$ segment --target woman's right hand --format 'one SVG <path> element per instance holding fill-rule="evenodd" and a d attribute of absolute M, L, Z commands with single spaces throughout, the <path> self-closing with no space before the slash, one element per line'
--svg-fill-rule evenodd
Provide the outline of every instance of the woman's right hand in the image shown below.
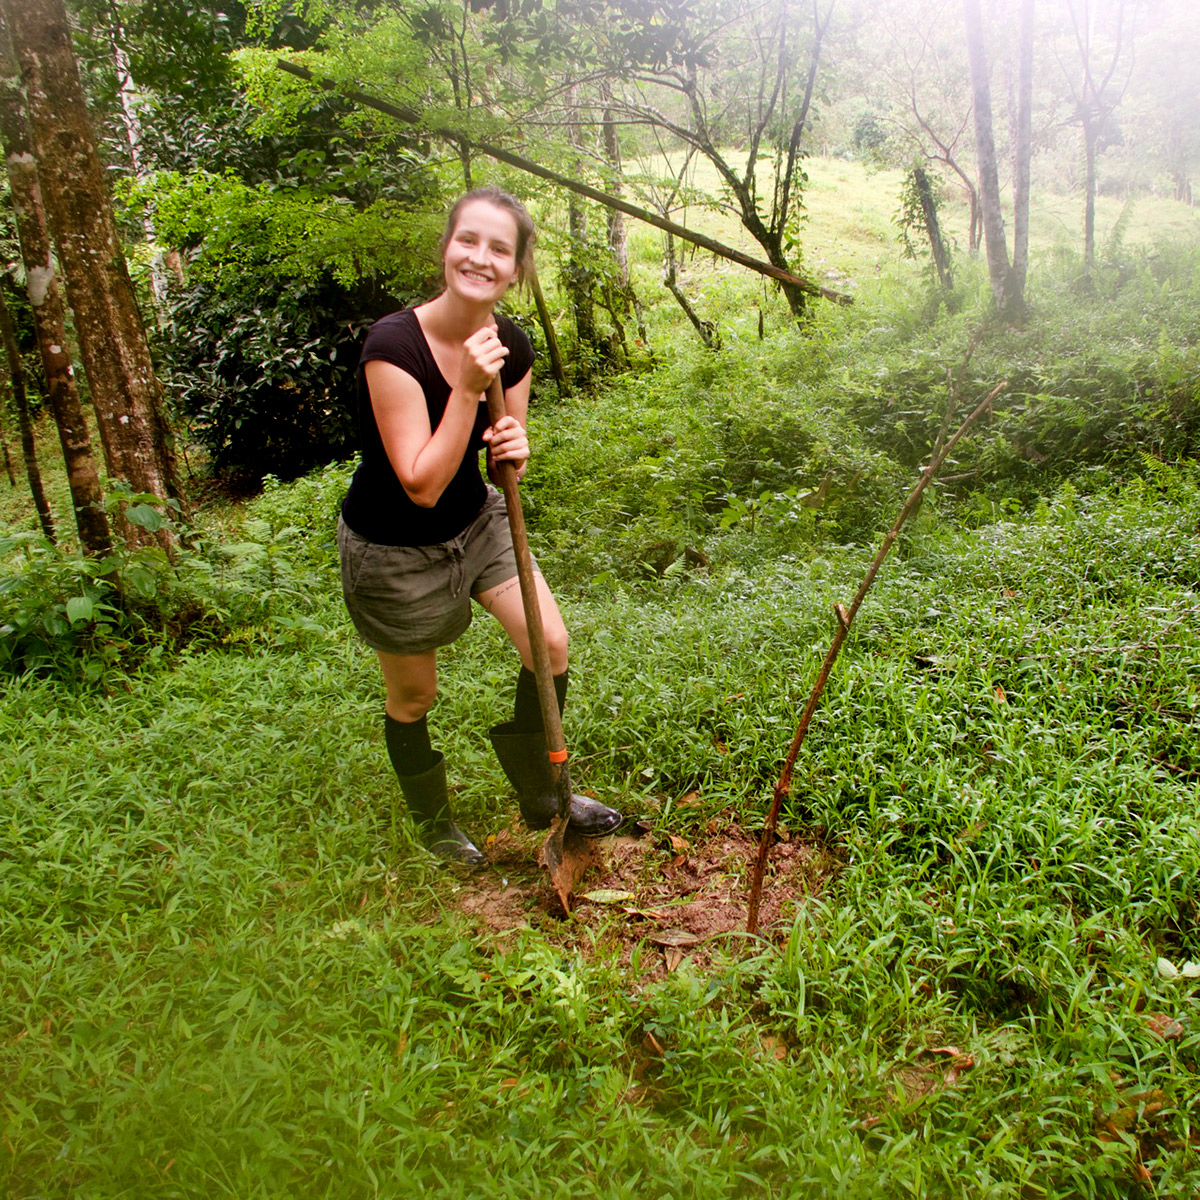
<path fill-rule="evenodd" d="M 495 325 L 482 327 L 464 341 L 459 376 L 460 388 L 476 397 L 483 394 L 501 369 L 510 350 L 500 341 Z"/>

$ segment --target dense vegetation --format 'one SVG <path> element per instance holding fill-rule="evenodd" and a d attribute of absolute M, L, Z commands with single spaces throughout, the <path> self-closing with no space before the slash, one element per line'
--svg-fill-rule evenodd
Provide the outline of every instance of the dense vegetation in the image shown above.
<path fill-rule="evenodd" d="M 765 937 L 723 936 L 669 970 L 619 907 L 562 923 L 535 904 L 503 935 L 469 915 L 474 884 L 441 874 L 393 823 L 375 667 L 340 611 L 331 527 L 350 466 L 336 463 L 235 507 L 213 505 L 182 533 L 177 561 L 143 548 L 94 565 L 45 545 L 11 492 L 6 502 L 1 883 L 1 1181 L 12 1197 L 219 1196 L 1064 1196 L 1193 1195 L 1200 1185 L 1200 741 L 1200 472 L 1194 460 L 1200 417 L 1200 259 L 1193 246 L 1123 247 L 1083 291 L 1074 259 L 1043 253 L 1026 327 L 989 326 L 985 283 L 965 263 L 955 312 L 890 265 L 850 309 L 824 309 L 806 336 L 745 280 L 692 267 L 723 348 L 707 351 L 672 310 L 649 311 L 655 361 L 569 400 L 540 379 L 535 463 L 526 490 L 536 550 L 574 630 L 570 735 L 582 785 L 652 819 L 652 863 L 719 828 L 756 827 L 832 628 L 831 604 L 851 595 L 954 400 L 959 413 L 1002 377 L 1010 386 L 912 522 L 856 622 L 803 753 L 784 821 L 820 865 Z M 471 830 L 502 835 L 513 814 L 483 732 L 510 701 L 512 661 L 499 633 L 482 620 L 446 656 L 435 722 Z M 829 478 L 823 505 L 804 503 Z"/>

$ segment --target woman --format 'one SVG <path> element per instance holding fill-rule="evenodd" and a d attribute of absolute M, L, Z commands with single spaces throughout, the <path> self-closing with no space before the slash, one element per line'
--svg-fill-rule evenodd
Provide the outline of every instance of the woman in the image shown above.
<path fill-rule="evenodd" d="M 526 622 L 503 498 L 481 478 L 478 453 L 486 448 L 489 478 L 499 462 L 510 461 L 522 477 L 530 454 L 525 427 L 534 352 L 524 332 L 493 308 L 532 266 L 533 224 L 523 204 L 498 188 L 479 188 L 461 197 L 450 212 L 441 243 L 445 289 L 431 301 L 382 318 L 369 331 L 360 359 L 362 460 L 344 502 L 338 532 L 344 596 L 354 624 L 380 661 L 386 687 L 385 735 L 388 752 L 422 843 L 442 860 L 476 866 L 485 858 L 452 819 L 443 756 L 432 749 L 426 718 L 437 692 L 437 649 L 454 641 L 470 624 L 472 599 L 498 619 L 521 657 L 513 720 L 489 731 L 501 764 L 519 796 L 522 816 L 530 828 L 546 828 L 556 812 Z M 568 673 L 567 632 L 554 599 L 539 573 L 536 582 L 560 709 L 565 699 Z M 572 825 L 590 836 L 610 832 L 622 819 L 618 812 L 586 797 L 574 796 L 570 811 Z M 497 373 L 504 389 L 507 416 L 490 426 L 484 393 Z"/>

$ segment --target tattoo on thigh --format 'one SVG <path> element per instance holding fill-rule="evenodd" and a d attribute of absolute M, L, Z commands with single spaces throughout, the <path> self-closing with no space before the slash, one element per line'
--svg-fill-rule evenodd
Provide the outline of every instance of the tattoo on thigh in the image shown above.
<path fill-rule="evenodd" d="M 516 577 L 498 586 L 490 591 L 486 598 L 480 596 L 480 602 L 487 611 L 491 611 L 494 602 L 514 587 L 519 586 L 519 581 Z"/>

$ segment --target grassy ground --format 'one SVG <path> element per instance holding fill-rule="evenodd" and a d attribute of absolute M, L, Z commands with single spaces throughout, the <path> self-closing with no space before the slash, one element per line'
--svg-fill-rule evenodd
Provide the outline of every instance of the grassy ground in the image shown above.
<path fill-rule="evenodd" d="M 478 915 L 509 865 L 514 804 L 484 737 L 510 703 L 514 662 L 497 631 L 482 620 L 446 654 L 434 722 L 464 826 L 489 843 L 497 867 L 474 881 L 441 874 L 393 821 L 376 669 L 341 613 L 330 541 L 344 467 L 268 492 L 179 567 L 190 587 L 217 588 L 224 612 L 188 644 L 128 645 L 90 687 L 29 674 L 5 679 L 0 706 L 0 1193 L 12 1197 L 802 1196 L 1188 1197 L 1200 1190 L 1200 752 L 1200 472 L 1127 449 L 1151 447 L 1173 409 L 1132 427 L 1133 414 L 1194 385 L 1194 286 L 1146 269 L 1087 304 L 1044 274 L 1038 326 L 979 347 L 971 384 L 1021 365 L 1022 398 L 978 436 L 988 456 L 958 465 L 991 481 L 933 494 L 894 552 L 854 627 L 800 759 L 777 859 L 775 921 L 756 939 L 728 931 L 681 950 L 654 941 L 654 921 L 596 901 L 565 922 L 549 916 L 536 888 L 521 893 L 502 931 Z M 887 300 L 904 273 L 888 264 L 854 311 L 833 314 L 801 341 L 790 329 L 758 342 L 751 297 L 719 273 L 705 283 L 728 344 L 720 356 L 683 342 L 673 316 L 653 316 L 671 353 L 654 370 L 538 413 L 542 459 L 527 488 L 537 549 L 574 633 L 568 724 L 579 784 L 649 819 L 643 878 L 674 885 L 662 924 L 683 923 L 679 877 L 711 868 L 700 849 L 723 832 L 756 828 L 832 629 L 831 605 L 851 596 L 925 449 L 974 319 Z M 1028 456 L 1051 444 L 1085 464 L 1063 483 Z M 747 864 L 724 860 L 721 886 L 744 907 Z M 782 860 L 803 849 L 818 866 L 792 893 Z M 22 503 L 0 486 L 7 530 L 30 527 Z M 828 469 L 836 480 L 825 508 L 800 503 Z M 1085 434 L 1109 456 L 1087 465 Z M 1012 447 L 1036 420 L 1037 445 Z"/>
<path fill-rule="evenodd" d="M 786 823 L 836 864 L 818 893 L 760 939 L 726 937 L 664 975 L 648 942 L 631 965 L 601 926 L 551 920 L 533 903 L 520 927 L 501 938 L 466 914 L 477 885 L 442 878 L 407 840 L 393 844 L 374 670 L 331 602 L 315 609 L 325 632 L 287 647 L 214 648 L 84 693 L 28 678 L 10 683 L 2 700 L 5 851 L 0 861 L 5 1026 L 0 1057 L 6 1109 L 0 1175 L 10 1196 L 523 1195 L 1127 1195 L 1140 1178 L 1158 1195 L 1187 1196 L 1200 1184 L 1200 1022 L 1196 784 L 1200 476 L 1166 471 L 1111 496 L 1061 495 L 1033 515 L 966 532 L 926 521 L 882 580 L 841 663 L 802 760 Z M 564 599 L 578 649 L 570 723 L 584 785 L 655 818 L 660 832 L 693 839 L 714 819 L 754 825 L 829 631 L 828 602 L 853 590 L 868 549 L 830 547 L 814 558 L 615 588 Z M 493 630 L 479 627 L 449 654 L 434 725 L 452 763 L 463 822 L 481 836 L 504 830 L 513 809 L 482 733 L 506 703 L 511 667 Z"/>

